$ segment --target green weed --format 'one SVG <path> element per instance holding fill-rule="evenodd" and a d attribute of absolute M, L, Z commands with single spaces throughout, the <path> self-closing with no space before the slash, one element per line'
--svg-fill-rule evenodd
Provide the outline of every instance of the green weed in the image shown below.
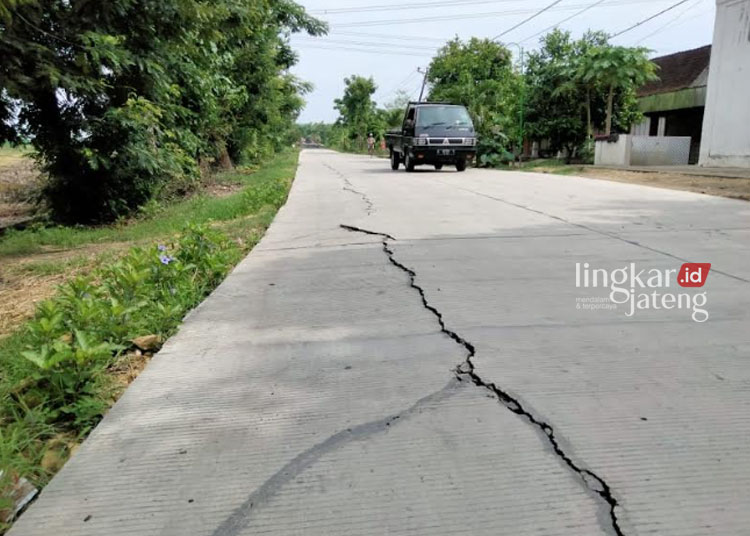
<path fill-rule="evenodd" d="M 0 240 L 0 256 L 29 254 L 41 251 L 46 247 L 70 248 L 87 244 L 139 241 L 173 235 L 189 223 L 203 224 L 212 221 L 222 222 L 251 214 L 258 209 L 256 199 L 265 195 L 268 200 L 268 189 L 273 189 L 277 196 L 285 189 L 279 202 L 274 202 L 273 207 L 283 203 L 297 162 L 298 152 L 288 151 L 279 154 L 259 170 L 249 174 L 240 170 L 220 175 L 220 179 L 243 185 L 243 190 L 235 194 L 221 198 L 198 196 L 161 207 L 150 205 L 146 207 L 142 217 L 116 225 L 100 227 L 65 227 L 61 226 L 43 227 L 17 231 L 8 231 Z"/>
<path fill-rule="evenodd" d="M 132 339 L 146 335 L 156 335 L 162 341 L 173 333 L 188 311 L 201 302 L 260 237 L 287 196 L 296 161 L 296 152 L 279 156 L 272 165 L 250 175 L 238 171 L 225 178 L 245 185 L 241 192 L 222 198 L 199 197 L 160 208 L 148 217 L 116 228 L 40 228 L 8 234 L 0 244 L 0 252 L 6 254 L 38 249 L 46 245 L 72 246 L 101 241 L 148 239 L 150 246 L 132 248 L 112 263 L 97 262 L 92 272 L 70 279 L 60 286 L 56 295 L 38 305 L 34 317 L 20 331 L 0 341 L 0 467 L 5 470 L 0 480 L 0 510 L 9 505 L 2 502 L 3 491 L 20 475 L 42 488 L 70 453 L 70 444 L 85 438 L 115 400 L 122 386 L 116 385 L 112 372 L 120 355 L 133 347 Z M 23 269 L 36 274 L 59 273 L 58 267 L 47 260 L 26 265 Z M 72 267 L 87 259 L 75 258 L 60 264 Z M 172 236 L 155 241 L 157 236 Z"/>

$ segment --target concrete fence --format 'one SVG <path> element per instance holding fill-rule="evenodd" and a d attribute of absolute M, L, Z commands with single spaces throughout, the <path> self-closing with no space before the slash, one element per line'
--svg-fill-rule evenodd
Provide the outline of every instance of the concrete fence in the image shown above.
<path fill-rule="evenodd" d="M 601 140 L 596 141 L 595 150 L 595 164 L 607 166 L 650 166 L 673 165 L 689 165 L 691 137 L 664 137 L 620 135 L 616 142 Z"/>

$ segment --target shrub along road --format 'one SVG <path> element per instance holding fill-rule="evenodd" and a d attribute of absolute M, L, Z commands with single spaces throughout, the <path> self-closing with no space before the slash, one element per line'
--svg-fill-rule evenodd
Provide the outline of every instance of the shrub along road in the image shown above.
<path fill-rule="evenodd" d="M 0 534 L 6 528 L 4 523 L 15 509 L 8 490 L 25 487 L 22 478 L 41 488 L 64 462 L 167 337 L 175 331 L 185 314 L 208 294 L 259 239 L 286 198 L 296 166 L 298 152 L 292 151 L 277 156 L 254 172 L 226 173 L 190 199 L 152 208 L 151 213 L 116 226 L 93 228 L 42 228 L 10 232 L 0 239 L 0 470 Z"/>
<path fill-rule="evenodd" d="M 229 536 L 244 534 L 517 534 L 742 534 L 750 522 L 750 452 L 745 446 L 750 424 L 747 402 L 750 302 L 750 206 L 739 201 L 590 179 L 488 171 L 393 173 L 382 160 L 322 151 L 305 151 L 290 198 L 259 245 L 186 321 L 12 530 L 11 535 L 139 534 Z M 662 305 L 664 293 L 686 294 L 692 307 L 637 309 L 588 309 L 610 289 L 576 288 L 576 262 L 580 271 L 628 269 L 638 298 Z M 705 288 L 640 288 L 630 262 L 640 269 L 675 270 L 686 260 L 713 263 Z M 706 291 L 705 305 L 696 297 Z"/>

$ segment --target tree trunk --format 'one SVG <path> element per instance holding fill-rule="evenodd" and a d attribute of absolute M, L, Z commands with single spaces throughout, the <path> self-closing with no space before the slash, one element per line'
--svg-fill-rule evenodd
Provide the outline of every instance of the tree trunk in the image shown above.
<path fill-rule="evenodd" d="M 226 171 L 233 170 L 233 164 L 227 148 L 225 145 L 221 150 L 217 163 L 219 169 Z"/>
<path fill-rule="evenodd" d="M 614 90 L 614 85 L 610 85 L 608 97 L 607 107 L 606 122 L 606 134 L 607 136 L 611 135 L 612 119 L 613 112 Z"/>
<path fill-rule="evenodd" d="M 566 144 L 565 143 L 564 148 L 566 152 L 565 159 L 565 163 L 566 165 L 570 165 L 572 161 L 574 152 L 574 148 L 572 144 Z"/>

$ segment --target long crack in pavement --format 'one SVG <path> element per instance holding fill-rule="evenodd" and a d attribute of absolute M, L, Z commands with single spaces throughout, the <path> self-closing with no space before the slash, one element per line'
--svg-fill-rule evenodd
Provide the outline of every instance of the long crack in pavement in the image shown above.
<path fill-rule="evenodd" d="M 329 169 L 341 178 L 344 182 L 343 190 L 350 192 L 361 197 L 364 202 L 366 206 L 366 212 L 369 217 L 374 211 L 374 206 L 373 204 L 366 194 L 362 192 L 355 189 L 353 185 L 345 175 L 337 169 L 333 167 L 326 163 L 322 164 Z"/>
<path fill-rule="evenodd" d="M 586 488 L 600 497 L 606 505 L 612 529 L 617 536 L 624 536 L 617 514 L 618 502 L 613 493 L 611 488 L 604 479 L 589 469 L 582 467 L 580 463 L 576 463 L 564 450 L 555 434 L 554 428 L 547 422 L 532 413 L 516 398 L 493 383 L 485 381 L 477 374 L 472 359 L 476 354 L 476 347 L 457 333 L 446 326 L 442 313 L 429 303 L 423 288 L 416 283 L 417 273 L 397 260 L 389 242 L 397 240 L 388 234 L 342 224 L 341 228 L 351 232 L 355 232 L 381 237 L 383 250 L 391 263 L 409 276 L 410 286 L 420 295 L 423 306 L 435 316 L 442 332 L 467 351 L 466 359 L 455 368 L 454 373 L 459 381 L 469 380 L 475 385 L 489 391 L 502 405 L 534 426 L 551 447 L 553 451 L 570 470 L 574 472 Z"/>
<path fill-rule="evenodd" d="M 529 206 L 513 202 L 499 197 L 486 194 L 470 189 L 456 186 L 457 189 L 461 190 L 489 199 L 533 213 L 547 217 L 553 220 L 603 236 L 617 240 L 639 248 L 647 250 L 679 261 L 685 263 L 695 262 L 695 261 L 681 257 L 666 251 L 649 246 L 637 241 L 623 237 L 615 233 L 599 229 L 585 224 L 574 222 L 565 218 L 533 208 Z M 713 267 L 711 272 L 745 283 L 750 283 L 750 280 L 724 271 Z"/>
<path fill-rule="evenodd" d="M 460 380 L 453 378 L 443 388 L 420 399 L 406 410 L 391 416 L 351 427 L 334 434 L 322 442 L 299 454 L 270 477 L 258 488 L 213 531 L 212 536 L 236 536 L 249 526 L 252 513 L 263 505 L 285 485 L 293 480 L 305 470 L 317 462 L 322 456 L 356 440 L 365 440 L 377 434 L 386 432 L 393 423 L 403 421 L 424 409 L 449 398 L 461 387 Z"/>
<path fill-rule="evenodd" d="M 595 473 L 577 463 L 565 452 L 555 434 L 554 428 L 550 424 L 533 414 L 517 399 L 493 383 L 485 381 L 477 374 L 472 359 L 477 353 L 474 345 L 446 326 L 442 313 L 429 303 L 424 289 L 416 283 L 417 273 L 397 260 L 389 242 L 397 240 L 389 234 L 341 224 L 341 228 L 348 231 L 379 237 L 384 251 L 390 263 L 408 275 L 410 285 L 420 296 L 423 307 L 434 315 L 438 322 L 441 332 L 466 350 L 466 358 L 454 370 L 455 377 L 441 389 L 422 398 L 409 408 L 399 413 L 385 418 L 351 427 L 337 433 L 299 454 L 270 477 L 258 488 L 215 529 L 211 536 L 236 536 L 249 526 L 253 512 L 263 505 L 285 485 L 319 460 L 323 455 L 339 448 L 352 441 L 367 439 L 376 434 L 385 432 L 395 422 L 405 420 L 427 406 L 446 399 L 453 395 L 463 382 L 467 381 L 490 392 L 504 407 L 533 425 L 544 439 L 548 442 L 556 456 L 575 474 L 586 489 L 600 497 L 605 503 L 612 530 L 618 536 L 624 536 L 617 514 L 618 502 L 606 481 Z M 344 182 L 343 189 L 359 196 L 365 202 L 367 215 L 371 215 L 375 207 L 367 195 L 354 189 L 350 181 L 338 170 L 326 164 L 329 169 L 337 174 Z"/>

